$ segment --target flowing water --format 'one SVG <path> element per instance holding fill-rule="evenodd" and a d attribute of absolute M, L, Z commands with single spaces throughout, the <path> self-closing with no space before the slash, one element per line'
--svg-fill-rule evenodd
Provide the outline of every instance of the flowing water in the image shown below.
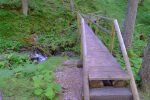
<path fill-rule="evenodd" d="M 30 54 L 30 57 L 33 62 L 39 62 L 39 63 L 44 61 L 48 59 L 48 57 L 44 55 L 41 55 L 43 54 L 36 52 L 34 52 Z"/>

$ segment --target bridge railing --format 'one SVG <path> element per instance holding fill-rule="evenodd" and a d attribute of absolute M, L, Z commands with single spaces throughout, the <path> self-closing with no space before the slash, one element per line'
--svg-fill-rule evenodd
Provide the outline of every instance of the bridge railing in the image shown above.
<path fill-rule="evenodd" d="M 117 19 L 115 19 L 114 22 L 115 30 L 116 30 L 119 42 L 123 56 L 126 66 L 126 68 L 130 77 L 131 81 L 130 80 L 130 84 L 133 95 L 134 100 L 140 100 L 139 97 L 138 91 L 137 88 L 133 74 L 131 69 L 131 65 L 130 64 L 128 55 L 126 49 L 122 36 L 119 26 Z"/>
<path fill-rule="evenodd" d="M 104 41 L 103 41 L 105 45 L 107 45 L 110 51 L 111 54 L 113 51 L 115 39 L 115 28 L 113 22 L 113 20 L 115 19 L 104 16 L 98 15 L 89 14 L 85 15 L 86 14 L 81 14 L 86 21 L 89 25 L 94 31 L 97 36 L 98 34 L 103 32 L 104 33 L 105 33 L 102 39 L 104 39 Z M 109 45 L 105 44 L 105 42 L 106 41 L 109 41 L 110 42 Z M 107 25 L 102 25 L 105 24 L 106 24 L 107 22 Z M 107 34 L 108 38 L 107 36 L 106 38 L 106 36 L 106 33 Z M 102 34 L 100 35 L 103 35 L 104 34 Z M 109 42 L 106 42 L 107 43 Z"/>
<path fill-rule="evenodd" d="M 111 54 L 112 52 L 114 44 L 115 34 L 116 32 L 117 34 L 118 40 L 120 48 L 121 48 L 121 53 L 122 51 L 123 56 L 127 71 L 130 77 L 130 85 L 133 96 L 133 99 L 136 100 L 140 100 L 139 97 L 138 91 L 137 88 L 134 77 L 132 72 L 131 67 L 129 60 L 129 58 L 127 52 L 122 36 L 119 25 L 117 19 L 110 19 L 106 18 L 109 20 L 113 21 L 112 30 L 110 33 L 111 34 L 110 49 L 109 47 Z M 82 23 L 81 20 L 84 20 L 84 16 L 81 16 L 81 15 L 79 12 L 77 16 L 78 24 L 78 28 L 80 33 L 82 32 L 81 27 L 84 27 L 80 25 L 82 24 L 80 23 Z M 93 21 L 91 20 L 90 20 L 91 22 Z M 82 48 L 81 51 L 82 53 Z M 82 55 L 81 56 L 82 58 Z"/>

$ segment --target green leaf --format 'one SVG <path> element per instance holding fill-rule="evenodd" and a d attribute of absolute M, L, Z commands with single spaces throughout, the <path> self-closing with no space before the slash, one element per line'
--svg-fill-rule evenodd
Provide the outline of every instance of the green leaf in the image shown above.
<path fill-rule="evenodd" d="M 40 96 L 42 94 L 43 90 L 41 89 L 36 89 L 34 92 L 35 95 Z"/>
<path fill-rule="evenodd" d="M 55 96 L 55 94 L 52 87 L 49 86 L 45 91 L 45 96 L 50 99 L 52 100 Z"/>
<path fill-rule="evenodd" d="M 137 75 L 135 75 L 135 79 L 136 81 L 140 81 L 141 80 L 139 76 Z"/>

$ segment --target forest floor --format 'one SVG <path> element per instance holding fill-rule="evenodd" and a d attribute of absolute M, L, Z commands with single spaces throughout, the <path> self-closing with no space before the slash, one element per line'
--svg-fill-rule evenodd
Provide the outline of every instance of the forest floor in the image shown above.
<path fill-rule="evenodd" d="M 82 78 L 83 78 L 82 72 L 82 68 L 78 68 L 77 66 L 72 64 L 73 65 L 66 65 L 56 71 L 56 79 L 58 83 L 62 86 L 62 90 L 63 88 L 61 95 L 60 93 L 60 97 L 59 100 L 82 100 L 83 83 L 81 82 L 83 82 Z"/>

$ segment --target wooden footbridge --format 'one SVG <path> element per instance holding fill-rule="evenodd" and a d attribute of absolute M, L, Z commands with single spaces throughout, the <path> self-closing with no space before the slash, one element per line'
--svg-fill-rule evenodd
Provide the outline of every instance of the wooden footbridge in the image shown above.
<path fill-rule="evenodd" d="M 118 38 L 119 42 L 126 66 L 127 71 L 123 70 L 117 61 L 110 52 L 113 52 L 108 50 L 101 40 L 96 36 L 93 30 L 89 26 L 86 21 L 86 18 L 78 14 L 78 25 L 81 35 L 81 48 L 82 46 L 81 53 L 81 58 L 83 62 L 83 84 L 84 82 L 83 91 L 83 96 L 84 100 L 139 100 L 139 98 L 138 93 L 133 74 L 132 73 L 130 65 L 128 56 L 126 50 L 123 40 L 118 23 L 116 19 L 113 20 L 113 25 L 114 27 L 112 32 L 111 49 L 112 51 L 113 46 L 114 38 L 114 34 L 116 31 Z M 90 84 L 97 84 L 97 86 L 91 87 Z M 124 83 L 128 83 L 130 84 L 122 85 Z"/>

